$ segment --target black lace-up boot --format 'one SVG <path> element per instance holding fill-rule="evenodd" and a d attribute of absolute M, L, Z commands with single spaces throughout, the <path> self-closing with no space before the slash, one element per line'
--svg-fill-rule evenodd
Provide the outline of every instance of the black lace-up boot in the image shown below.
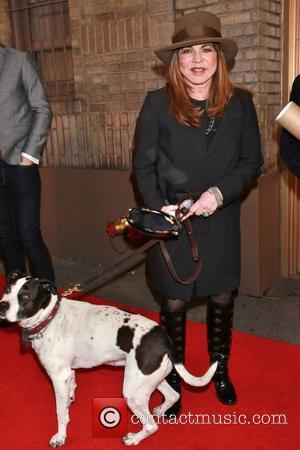
<path fill-rule="evenodd" d="M 233 299 L 231 298 L 228 304 L 218 304 L 209 299 L 207 307 L 207 323 L 208 349 L 211 363 L 212 362 L 218 361 L 218 366 L 215 374 L 213 378 L 218 399 L 223 403 L 230 405 L 235 404 L 237 400 L 236 393 L 228 374 L 228 361 L 230 354 L 233 318 Z"/>
<path fill-rule="evenodd" d="M 177 311 L 168 311 L 162 308 L 161 313 L 161 326 L 165 329 L 171 340 L 173 344 L 174 353 L 176 358 L 176 361 L 184 363 L 185 338 L 186 322 L 186 309 L 181 309 Z M 173 368 L 172 370 L 166 379 L 173 389 L 181 395 L 181 378 Z M 181 397 L 170 409 L 166 411 L 165 415 L 169 417 L 172 415 L 177 415 L 181 408 Z"/>

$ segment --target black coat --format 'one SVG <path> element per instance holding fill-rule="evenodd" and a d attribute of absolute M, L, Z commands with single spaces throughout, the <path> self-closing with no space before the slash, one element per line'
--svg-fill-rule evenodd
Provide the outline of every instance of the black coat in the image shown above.
<path fill-rule="evenodd" d="M 203 192 L 212 186 L 217 186 L 223 194 L 224 205 L 208 218 L 194 216 L 191 221 L 197 239 L 202 265 L 202 270 L 197 280 L 192 285 L 184 286 L 176 282 L 170 275 L 161 256 L 158 245 L 148 252 L 147 261 L 148 275 L 157 294 L 163 298 L 178 298 L 184 300 L 231 291 L 237 288 L 240 282 L 240 200 L 258 176 L 263 161 L 260 149 L 260 137 L 255 108 L 250 95 L 242 90 L 235 90 L 225 109 L 223 117 L 218 122 L 217 131 L 209 145 L 205 134 L 206 126 L 199 128 L 182 125 L 168 112 L 168 102 L 166 88 L 148 93 L 137 121 L 135 139 L 135 150 L 133 166 L 138 186 L 146 206 L 159 210 L 164 205 L 177 203 L 182 193 L 195 192 Z M 185 233 L 183 231 L 178 238 L 168 239 L 167 245 L 175 267 L 181 278 L 188 278 L 194 270 L 190 247 Z"/>
<path fill-rule="evenodd" d="M 290 171 L 294 173 L 296 176 L 300 177 L 300 141 L 286 130 L 282 129 L 280 141 L 280 153 L 283 160 L 286 164 Z M 292 101 L 300 106 L 300 75 L 298 75 L 295 80 L 294 80 L 290 97 L 290 101 Z"/>

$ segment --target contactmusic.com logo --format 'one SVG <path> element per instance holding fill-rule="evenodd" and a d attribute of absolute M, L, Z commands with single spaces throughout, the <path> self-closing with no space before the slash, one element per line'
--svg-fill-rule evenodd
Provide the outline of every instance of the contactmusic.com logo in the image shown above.
<path fill-rule="evenodd" d="M 128 425 L 128 411 L 126 402 L 124 398 L 93 398 L 93 408 L 92 423 L 93 437 L 121 437 L 127 433 Z"/>

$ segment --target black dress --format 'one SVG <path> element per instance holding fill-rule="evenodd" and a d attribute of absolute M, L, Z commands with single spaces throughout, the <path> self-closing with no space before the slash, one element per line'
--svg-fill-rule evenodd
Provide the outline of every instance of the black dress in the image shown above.
<path fill-rule="evenodd" d="M 135 139 L 135 150 L 133 168 L 139 189 L 147 206 L 159 210 L 164 204 L 176 204 L 184 194 L 191 192 L 203 192 L 212 186 L 217 186 L 222 193 L 224 201 L 222 207 L 209 217 L 192 217 L 191 222 L 197 241 L 202 264 L 202 272 L 193 284 L 185 286 L 175 281 L 169 273 L 158 245 L 147 253 L 147 270 L 152 286 L 161 298 L 176 298 L 188 301 L 194 298 L 226 292 L 236 289 L 240 282 L 240 199 L 251 186 L 253 181 L 259 176 L 263 161 L 260 149 L 260 137 L 255 109 L 250 95 L 242 90 L 235 90 L 225 109 L 223 117 L 216 120 L 211 131 L 207 134 L 211 118 L 204 118 L 203 126 L 199 128 L 182 125 L 168 112 L 168 95 L 166 88 L 148 93 L 137 121 Z M 191 275 L 194 269 L 189 241 L 183 228 L 178 238 L 168 239 L 166 243 L 173 263 L 180 278 L 185 279 Z"/>

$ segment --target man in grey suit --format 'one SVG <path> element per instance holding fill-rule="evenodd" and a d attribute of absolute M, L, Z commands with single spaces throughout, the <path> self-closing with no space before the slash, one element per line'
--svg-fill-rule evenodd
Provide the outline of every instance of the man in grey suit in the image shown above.
<path fill-rule="evenodd" d="M 45 90 L 40 79 L 36 65 L 29 54 L 0 45 L 0 200 L 0 254 L 4 262 L 6 275 L 13 270 L 18 269 L 26 274 L 24 255 L 27 256 L 31 273 L 33 276 L 54 281 L 54 271 L 49 253 L 43 241 L 40 228 L 40 214 L 41 184 L 38 164 L 41 158 L 44 145 L 48 135 L 51 124 L 52 114 Z"/>

